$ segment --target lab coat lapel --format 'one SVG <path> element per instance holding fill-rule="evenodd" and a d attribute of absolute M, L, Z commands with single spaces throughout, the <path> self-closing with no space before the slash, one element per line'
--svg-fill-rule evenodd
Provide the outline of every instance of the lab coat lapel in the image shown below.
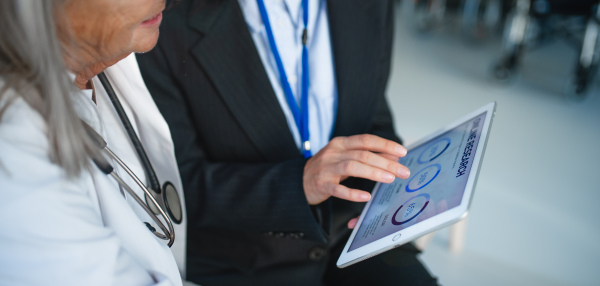
<path fill-rule="evenodd" d="M 301 155 L 297 148 L 282 110 L 274 92 L 250 34 L 237 0 L 226 0 L 224 1 L 214 1 L 209 4 L 193 2 L 190 10 L 193 15 L 189 19 L 189 25 L 203 35 L 201 39 L 191 47 L 190 53 L 206 72 L 222 98 L 239 124 L 262 155 L 269 160 L 277 160 L 281 158 L 300 157 Z M 193 5 L 208 5 L 212 7 L 204 7 L 200 13 L 193 11 L 197 8 Z"/>
<path fill-rule="evenodd" d="M 123 246 L 121 250 L 126 249 L 138 262 L 144 269 L 148 269 L 152 274 L 158 276 L 154 279 L 163 280 L 160 276 L 167 274 L 177 275 L 179 274 L 173 262 L 173 256 L 168 246 L 153 235 L 139 219 L 118 190 L 118 185 L 111 177 L 107 176 L 98 169 L 92 169 L 92 179 L 96 189 L 102 216 L 103 222 L 113 230 L 115 235 Z M 127 268 L 122 271 L 129 271 Z M 176 281 L 174 277 L 172 281 Z"/>
<path fill-rule="evenodd" d="M 129 117 L 145 150 L 161 184 L 168 181 L 174 184 L 178 192 L 184 216 L 181 224 L 174 224 L 176 239 L 171 249 L 174 255 L 182 276 L 185 277 L 185 266 L 186 228 L 187 222 L 183 190 L 176 160 L 172 141 L 168 125 L 159 111 L 143 81 L 135 56 L 132 54 L 107 70 L 106 75 L 111 81 L 120 100 L 132 109 L 125 108 L 126 112 L 130 110 Z"/>

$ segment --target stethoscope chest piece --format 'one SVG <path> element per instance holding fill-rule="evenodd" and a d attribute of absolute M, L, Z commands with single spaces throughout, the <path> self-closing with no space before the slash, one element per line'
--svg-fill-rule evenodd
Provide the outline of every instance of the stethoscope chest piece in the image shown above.
<path fill-rule="evenodd" d="M 176 188 L 171 182 L 168 181 L 163 184 L 162 189 L 160 194 L 153 192 L 153 196 L 158 202 L 165 210 L 174 223 L 179 224 L 182 222 L 183 216 L 183 212 L 179 195 Z M 145 197 L 146 202 L 152 211 L 156 214 L 160 214 L 160 212 L 150 201 L 150 200 L 147 194 Z"/>

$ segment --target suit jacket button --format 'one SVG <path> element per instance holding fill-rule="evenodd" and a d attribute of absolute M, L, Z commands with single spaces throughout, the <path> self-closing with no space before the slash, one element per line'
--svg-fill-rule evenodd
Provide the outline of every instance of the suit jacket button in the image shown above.
<path fill-rule="evenodd" d="M 313 248 L 309 251 L 308 256 L 309 260 L 312 261 L 317 262 L 323 260 L 327 253 L 325 249 L 319 246 Z"/>
<path fill-rule="evenodd" d="M 289 236 L 289 238 L 296 239 L 300 239 L 302 238 L 304 234 L 302 233 L 293 233 L 295 232 L 291 233 L 287 236 Z"/>

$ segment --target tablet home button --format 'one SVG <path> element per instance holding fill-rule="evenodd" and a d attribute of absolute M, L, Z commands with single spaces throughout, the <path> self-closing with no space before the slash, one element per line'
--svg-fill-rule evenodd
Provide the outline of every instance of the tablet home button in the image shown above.
<path fill-rule="evenodd" d="M 397 241 L 401 236 L 402 235 L 398 234 L 397 235 L 393 237 L 393 241 Z"/>

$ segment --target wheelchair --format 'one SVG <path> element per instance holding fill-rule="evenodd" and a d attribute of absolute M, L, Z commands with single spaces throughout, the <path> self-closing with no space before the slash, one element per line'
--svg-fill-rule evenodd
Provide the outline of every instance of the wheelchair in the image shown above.
<path fill-rule="evenodd" d="M 444 25 L 452 19 L 458 19 L 462 33 L 467 39 L 474 40 L 484 39 L 486 35 L 495 30 L 500 26 L 506 14 L 508 6 L 506 1 L 498 0 L 414 0 L 414 8 L 413 19 L 416 30 L 421 33 L 428 33 L 436 27 Z M 456 17 L 448 17 L 451 15 Z"/>
<path fill-rule="evenodd" d="M 493 76 L 500 82 L 508 82 L 514 77 L 527 46 L 529 51 L 531 47 L 553 38 L 562 38 L 575 44 L 579 52 L 574 71 L 565 84 L 565 95 L 568 99 L 581 100 L 587 96 L 598 68 L 600 52 L 600 17 L 599 0 L 572 0 L 568 1 L 552 0 L 515 0 L 511 11 L 507 17 L 503 39 L 502 55 L 493 68 Z"/>

